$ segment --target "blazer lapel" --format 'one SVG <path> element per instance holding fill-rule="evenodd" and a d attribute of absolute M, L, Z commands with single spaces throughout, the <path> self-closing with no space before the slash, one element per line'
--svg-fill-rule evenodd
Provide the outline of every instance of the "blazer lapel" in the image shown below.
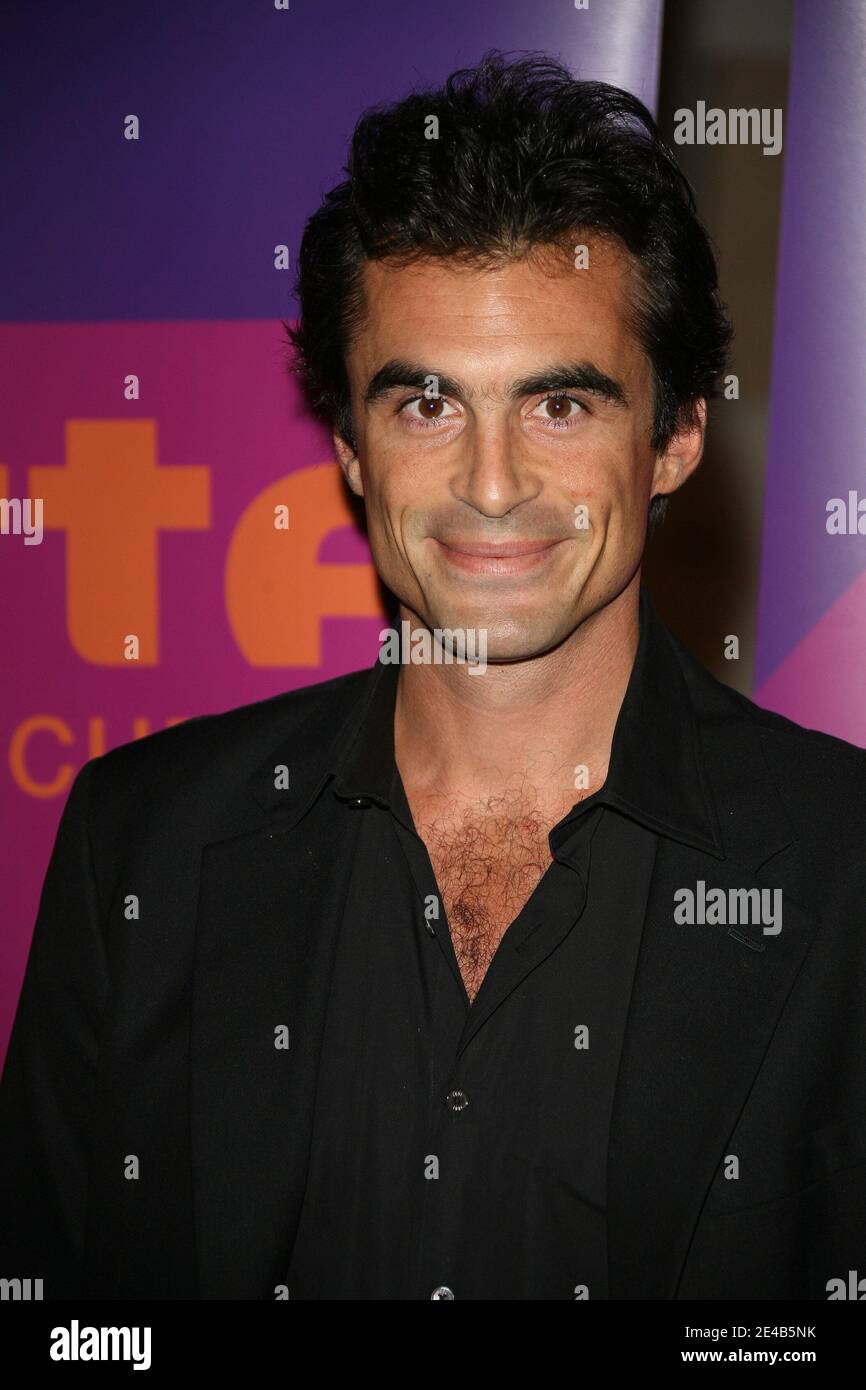
<path fill-rule="evenodd" d="M 725 842 L 724 858 L 667 839 L 660 842 L 634 984 L 615 1097 L 608 1160 L 608 1244 L 611 1299 L 674 1299 L 700 1212 L 785 1003 L 821 920 L 789 895 L 785 848 L 795 848 L 791 826 L 764 766 L 759 737 L 750 720 L 709 721 L 701 730 L 704 760 Z M 762 925 L 685 925 L 674 921 L 675 892 L 695 887 L 701 879 L 708 889 L 782 888 L 782 931 L 765 935 Z"/>
<path fill-rule="evenodd" d="M 290 833 L 266 830 L 207 848 L 204 854 L 193 983 L 191 1057 L 194 1200 L 201 1297 L 206 1298 L 274 1298 L 273 1286 L 284 1281 L 302 1197 L 330 963 L 348 883 L 353 845 L 324 837 L 320 813 Z"/>
<path fill-rule="evenodd" d="M 200 1296 L 209 1299 L 274 1299 L 276 1286 L 284 1282 L 302 1203 L 328 986 L 361 818 L 338 813 L 327 790 L 329 761 L 355 726 L 354 716 L 341 726 L 333 744 L 333 723 L 323 731 L 321 705 L 314 717 L 267 757 L 251 780 L 250 792 L 268 819 L 258 828 L 206 846 L 202 854 L 191 1005 L 191 1112 L 195 1224 Z M 290 789 L 278 789 L 275 768 L 290 768 Z M 323 718 L 334 721 L 333 705 Z M 360 714 L 354 697 L 352 716 Z"/>

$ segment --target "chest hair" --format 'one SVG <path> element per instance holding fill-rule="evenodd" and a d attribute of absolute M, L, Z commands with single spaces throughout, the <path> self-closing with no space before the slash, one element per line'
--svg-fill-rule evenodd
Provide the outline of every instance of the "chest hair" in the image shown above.
<path fill-rule="evenodd" d="M 542 814 L 533 803 L 510 808 L 503 797 L 497 801 L 432 816 L 419 806 L 416 828 L 427 848 L 444 908 L 457 960 L 468 996 L 474 999 L 505 931 L 525 905 L 551 861 L 547 832 L 559 817 Z"/>

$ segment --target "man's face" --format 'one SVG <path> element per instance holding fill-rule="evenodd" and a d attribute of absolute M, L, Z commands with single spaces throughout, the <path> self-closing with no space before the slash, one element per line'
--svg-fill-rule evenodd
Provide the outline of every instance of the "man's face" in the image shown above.
<path fill-rule="evenodd" d="M 589 268 L 578 269 L 548 251 L 490 271 L 432 258 L 402 269 L 389 262 L 367 263 L 364 272 L 366 314 L 348 357 L 357 456 L 338 436 L 334 441 L 349 484 L 365 501 L 370 544 L 377 571 L 404 608 L 430 627 L 487 630 L 487 662 L 524 660 L 550 650 L 625 589 L 641 562 L 650 496 L 677 488 L 701 458 L 702 425 L 677 439 L 661 457 L 650 448 L 654 400 L 650 363 L 627 325 L 631 269 L 628 254 L 608 241 L 581 239 L 589 245 Z"/>

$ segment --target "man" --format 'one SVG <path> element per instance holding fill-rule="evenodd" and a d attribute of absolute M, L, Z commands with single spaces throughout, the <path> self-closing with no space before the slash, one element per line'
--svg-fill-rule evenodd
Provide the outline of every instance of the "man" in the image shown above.
<path fill-rule="evenodd" d="M 439 90 L 369 114 L 356 129 L 347 177 L 308 223 L 299 263 L 300 327 L 290 330 L 312 404 L 332 423 L 339 466 L 365 508 L 373 561 L 396 605 L 393 630 L 403 659 L 159 733 L 86 764 L 72 789 L 49 868 L 1 1094 L 4 1270 L 44 1278 L 45 1297 L 376 1299 L 826 1299 L 866 1252 L 866 1055 L 863 1000 L 864 753 L 763 711 L 712 679 L 662 626 L 639 582 L 647 527 L 697 466 L 729 339 L 712 254 L 683 179 L 638 101 L 536 57 L 508 65 L 495 53 Z"/>

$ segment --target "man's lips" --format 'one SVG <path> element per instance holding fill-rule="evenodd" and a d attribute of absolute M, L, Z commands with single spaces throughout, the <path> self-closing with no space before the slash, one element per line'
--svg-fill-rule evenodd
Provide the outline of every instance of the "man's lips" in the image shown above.
<path fill-rule="evenodd" d="M 447 543 L 436 540 L 444 556 L 450 563 L 465 571 L 477 574 L 506 575 L 521 573 L 540 565 L 560 542 L 559 540 L 536 540 L 497 543 L 478 541 L 455 541 Z"/>

